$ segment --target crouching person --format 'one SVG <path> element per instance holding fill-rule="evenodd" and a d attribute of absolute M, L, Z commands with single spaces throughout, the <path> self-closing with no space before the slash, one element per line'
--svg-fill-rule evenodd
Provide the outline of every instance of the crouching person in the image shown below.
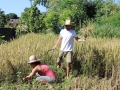
<path fill-rule="evenodd" d="M 51 85 L 48 83 L 55 81 L 56 77 L 56 76 L 53 70 L 47 65 L 41 63 L 40 59 L 36 59 L 38 58 L 34 55 L 31 55 L 29 58 L 29 60 L 28 65 L 29 63 L 32 68 L 33 68 L 31 73 L 27 76 L 24 78 L 22 79 L 27 80 L 28 80 L 32 78 L 32 77 L 36 75 L 37 76 L 36 80 L 41 82 L 42 84 L 47 85 L 45 84 Z"/>

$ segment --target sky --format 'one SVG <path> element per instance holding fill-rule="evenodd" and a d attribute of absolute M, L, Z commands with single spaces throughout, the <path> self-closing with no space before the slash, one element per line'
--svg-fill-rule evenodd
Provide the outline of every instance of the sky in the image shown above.
<path fill-rule="evenodd" d="M 5 14 L 13 13 L 17 14 L 18 17 L 20 17 L 22 12 L 24 12 L 24 10 L 27 6 L 28 9 L 31 5 L 30 0 L 0 0 L 0 8 L 3 12 L 4 11 Z M 45 6 L 39 5 L 37 6 L 40 11 L 40 12 L 44 12 L 48 10 L 44 7 Z"/>
<path fill-rule="evenodd" d="M 17 14 L 18 17 L 20 17 L 22 12 L 24 12 L 24 10 L 26 7 L 30 7 L 31 5 L 30 0 L 0 0 L 0 9 L 5 12 L 5 14 L 13 13 Z M 37 6 L 40 11 L 40 12 L 44 12 L 48 10 L 47 9 L 41 5 L 39 5 Z M 117 4 L 120 0 L 115 0 L 115 1 Z"/>

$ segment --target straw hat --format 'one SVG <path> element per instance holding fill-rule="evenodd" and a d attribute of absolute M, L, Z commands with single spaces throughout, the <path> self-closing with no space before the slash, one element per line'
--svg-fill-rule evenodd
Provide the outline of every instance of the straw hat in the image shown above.
<path fill-rule="evenodd" d="M 70 20 L 66 20 L 65 25 L 72 25 L 72 24 Z"/>
<path fill-rule="evenodd" d="M 31 55 L 29 58 L 29 60 L 28 64 L 35 63 L 36 62 L 40 62 L 40 59 L 36 59 L 38 58 L 34 55 Z"/>

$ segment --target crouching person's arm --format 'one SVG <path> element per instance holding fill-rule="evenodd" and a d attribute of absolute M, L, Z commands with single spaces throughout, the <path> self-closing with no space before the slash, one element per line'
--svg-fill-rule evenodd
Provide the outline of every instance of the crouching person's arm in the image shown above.
<path fill-rule="evenodd" d="M 35 67 L 29 75 L 22 79 L 24 80 L 28 80 L 32 78 L 36 73 L 37 71 L 37 67 Z"/>

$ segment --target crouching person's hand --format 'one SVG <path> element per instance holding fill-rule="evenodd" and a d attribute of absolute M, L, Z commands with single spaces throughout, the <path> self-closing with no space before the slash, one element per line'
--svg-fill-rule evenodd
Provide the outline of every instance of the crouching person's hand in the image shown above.
<path fill-rule="evenodd" d="M 25 76 L 22 80 L 25 81 L 26 81 L 26 80 Z"/>
<path fill-rule="evenodd" d="M 31 77 L 29 76 L 27 76 L 22 79 L 25 81 L 31 79 Z"/>

